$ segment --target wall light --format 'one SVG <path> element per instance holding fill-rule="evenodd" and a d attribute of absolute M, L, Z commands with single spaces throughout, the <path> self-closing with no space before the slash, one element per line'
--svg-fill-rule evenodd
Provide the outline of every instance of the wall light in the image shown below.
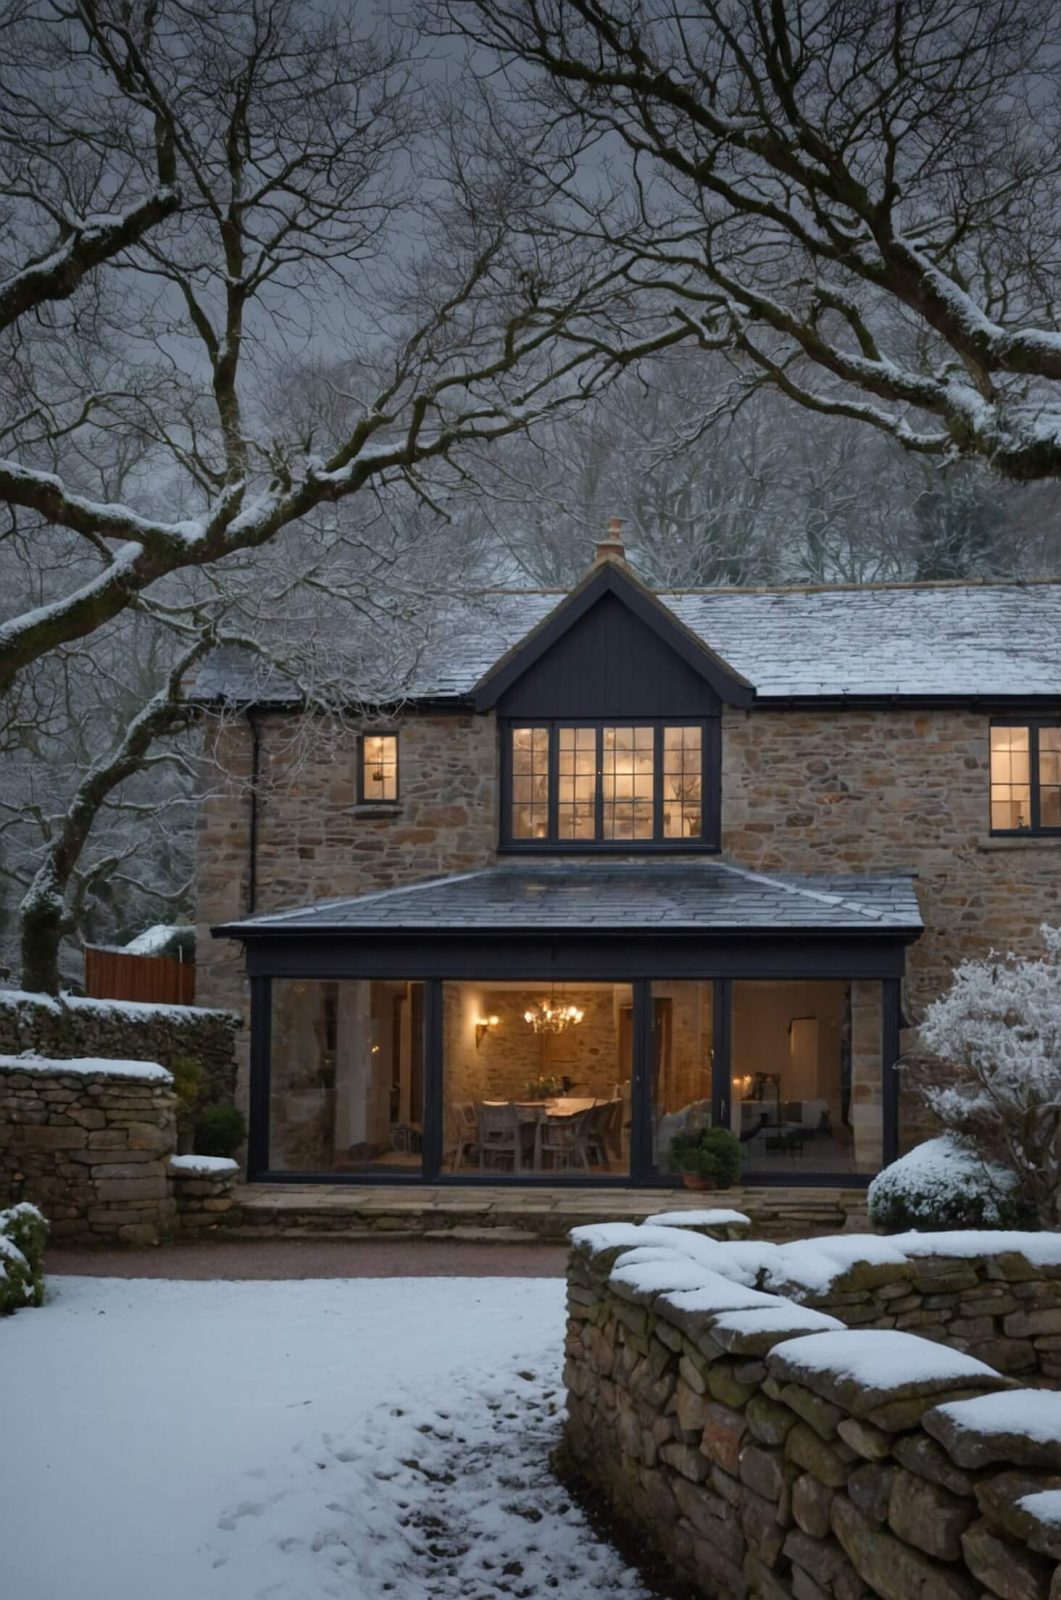
<path fill-rule="evenodd" d="M 484 1017 L 480 1016 L 475 1022 L 475 1039 L 476 1049 L 480 1046 L 482 1039 L 488 1030 L 497 1026 L 499 1022 L 499 1018 L 496 1014 Z"/>

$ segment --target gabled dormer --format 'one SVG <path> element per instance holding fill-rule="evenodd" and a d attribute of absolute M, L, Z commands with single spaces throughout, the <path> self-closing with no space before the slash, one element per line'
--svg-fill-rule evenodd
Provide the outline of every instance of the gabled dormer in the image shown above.
<path fill-rule="evenodd" d="M 501 732 L 501 848 L 506 851 L 563 853 L 715 851 L 720 843 L 720 718 L 723 704 L 750 706 L 755 696 L 750 684 L 681 623 L 630 571 L 615 543 L 594 564 L 579 585 L 475 686 L 476 709 L 495 711 Z"/>

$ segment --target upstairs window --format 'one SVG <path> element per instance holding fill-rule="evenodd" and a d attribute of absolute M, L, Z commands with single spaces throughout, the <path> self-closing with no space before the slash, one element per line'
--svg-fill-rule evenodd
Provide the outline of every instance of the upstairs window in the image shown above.
<path fill-rule="evenodd" d="M 398 780 L 398 735 L 394 733 L 372 734 L 364 733 L 360 739 L 359 772 L 359 804 L 396 803 L 399 795 Z"/>
<path fill-rule="evenodd" d="M 1061 833 L 1061 723 L 1054 721 L 1028 720 L 991 725 L 990 734 L 990 818 L 992 833 Z"/>
<path fill-rule="evenodd" d="M 503 842 L 515 848 L 536 845 L 542 848 L 591 849 L 713 847 L 705 806 L 708 730 L 705 722 L 668 723 L 641 720 L 632 722 L 514 724 L 507 729 L 505 757 L 507 777 Z"/>

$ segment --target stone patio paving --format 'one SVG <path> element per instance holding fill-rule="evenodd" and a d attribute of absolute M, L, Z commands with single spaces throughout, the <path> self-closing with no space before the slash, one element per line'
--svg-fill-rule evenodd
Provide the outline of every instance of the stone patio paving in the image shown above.
<path fill-rule="evenodd" d="M 495 1185 L 472 1188 L 286 1184 L 249 1184 L 236 1192 L 242 1220 L 234 1232 L 241 1238 L 305 1237 L 324 1234 L 363 1239 L 384 1233 L 396 1238 L 481 1240 L 495 1243 L 564 1242 L 569 1228 L 593 1221 L 641 1221 L 659 1210 L 725 1208 L 748 1214 L 755 1237 L 788 1238 L 865 1228 L 865 1194 L 862 1190 L 771 1188 L 740 1188 L 696 1193 L 682 1189 L 550 1188 Z"/>

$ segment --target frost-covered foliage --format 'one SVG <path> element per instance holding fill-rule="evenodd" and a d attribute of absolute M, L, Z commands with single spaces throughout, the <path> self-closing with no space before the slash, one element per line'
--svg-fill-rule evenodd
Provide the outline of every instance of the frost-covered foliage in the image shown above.
<path fill-rule="evenodd" d="M 1020 1209 L 1013 1193 L 1017 1182 L 1011 1171 L 982 1159 L 969 1144 L 945 1134 L 921 1144 L 882 1171 L 872 1182 L 867 1195 L 870 1220 L 877 1229 L 890 1233 L 912 1230 L 959 1228 L 996 1228 L 1012 1226 L 1019 1221 Z"/>
<path fill-rule="evenodd" d="M 1038 958 L 991 955 L 987 960 L 963 962 L 955 971 L 951 989 L 930 1006 L 920 1030 L 922 1043 L 939 1059 L 940 1071 L 919 1084 L 921 1095 L 944 1129 L 973 1147 L 983 1160 L 997 1164 L 1015 1175 L 1015 1196 L 1034 1210 L 1044 1226 L 1061 1226 L 1061 928 L 1041 927 L 1045 954 Z"/>
<path fill-rule="evenodd" d="M 0 1211 L 0 1316 L 11 1313 L 27 1304 L 40 1305 L 43 1299 L 43 1256 L 47 1233 L 47 1223 L 42 1213 L 33 1205 L 21 1203 L 7 1210 Z"/>

